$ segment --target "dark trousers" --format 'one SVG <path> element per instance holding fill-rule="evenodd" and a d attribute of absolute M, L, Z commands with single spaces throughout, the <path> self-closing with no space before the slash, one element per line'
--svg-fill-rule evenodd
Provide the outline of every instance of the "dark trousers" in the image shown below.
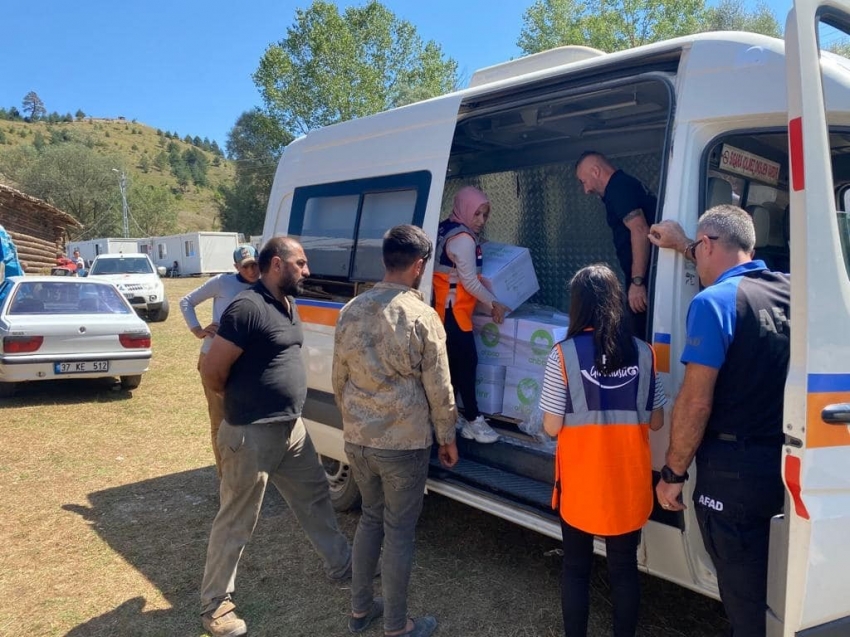
<path fill-rule="evenodd" d="M 561 520 L 563 540 L 562 607 L 565 637 L 586 637 L 589 612 L 589 594 L 590 578 L 593 560 L 593 535 L 575 528 Z M 634 637 L 638 619 L 640 592 L 639 577 L 637 565 L 637 550 L 640 540 L 640 529 L 623 535 L 605 537 L 609 578 L 610 582 L 613 611 L 613 637 Z"/>
<path fill-rule="evenodd" d="M 736 519 L 702 506 L 695 506 L 695 512 L 706 549 L 712 560 L 716 570 L 720 595 L 728 618 L 732 626 L 732 637 L 764 637 L 766 630 L 766 607 L 769 535 L 771 518 L 755 517 Z"/>
<path fill-rule="evenodd" d="M 445 315 L 445 327 L 447 335 L 447 349 L 451 380 L 455 391 L 460 394 L 463 405 L 464 415 L 470 422 L 480 415 L 475 392 L 475 382 L 478 359 L 473 333 L 464 331 L 459 327 L 453 313 L 452 308 L 447 308 Z"/>
<path fill-rule="evenodd" d="M 352 562 L 352 610 L 357 613 L 370 610 L 373 600 L 373 580 L 383 544 L 382 586 L 384 601 L 384 628 L 387 633 L 404 630 L 407 622 L 407 596 L 414 555 L 415 528 L 422 509 L 431 448 L 408 450 L 386 450 L 345 443 L 345 451 L 362 496 L 361 516 L 355 533 Z"/>
<path fill-rule="evenodd" d="M 694 508 L 704 545 L 715 566 L 721 600 L 731 625 L 733 637 L 764 637 L 766 628 L 768 551 L 771 517 L 781 512 L 784 501 L 784 491 L 779 464 L 782 450 L 775 445 L 727 443 L 709 438 L 703 441 L 697 456 L 697 479 L 694 495 Z"/>

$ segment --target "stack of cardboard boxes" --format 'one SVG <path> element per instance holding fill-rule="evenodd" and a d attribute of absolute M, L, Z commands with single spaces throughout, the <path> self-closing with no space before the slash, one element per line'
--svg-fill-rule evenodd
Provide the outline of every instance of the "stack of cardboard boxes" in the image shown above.
<path fill-rule="evenodd" d="M 527 420 L 537 406 L 548 356 L 553 346 L 566 337 L 568 317 L 553 308 L 522 305 L 538 291 L 539 287 L 529 252 L 526 248 L 495 243 L 482 244 L 483 257 L 482 279 L 499 300 L 513 310 L 501 325 L 494 323 L 489 315 L 477 314 L 473 316 L 473 329 L 479 361 L 476 377 L 476 395 L 481 412 L 491 414 L 499 414 L 519 420 Z"/>
<path fill-rule="evenodd" d="M 479 358 L 479 369 L 476 380 L 476 387 L 483 386 L 484 379 L 496 378 L 499 374 L 487 368 L 494 366 L 505 369 L 501 403 L 499 411 L 488 411 L 482 404 L 478 407 L 486 413 L 500 413 L 505 416 L 520 420 L 528 419 L 537 405 L 549 354 L 553 346 L 566 337 L 568 317 L 551 309 L 521 307 L 518 311 L 511 314 L 502 325 L 497 325 L 488 317 L 476 315 L 473 322 L 477 350 Z"/>

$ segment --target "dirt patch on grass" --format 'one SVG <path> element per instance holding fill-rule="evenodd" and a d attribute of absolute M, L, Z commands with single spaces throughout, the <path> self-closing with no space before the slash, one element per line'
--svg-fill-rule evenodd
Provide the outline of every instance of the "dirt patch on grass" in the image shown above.
<path fill-rule="evenodd" d="M 122 392 L 111 383 L 64 381 L 37 383 L 24 387 L 17 397 L 2 404 L 5 452 L 0 462 L 0 493 L 6 510 L 0 520 L 0 596 L 0 635 L 67 635 L 72 637 L 155 636 L 199 636 L 198 595 L 210 525 L 217 510 L 217 491 L 204 402 L 195 367 L 199 345 L 175 312 L 165 323 L 152 324 L 155 358 L 138 391 Z M 410 609 L 413 614 L 434 613 L 441 622 L 438 635 L 464 637 L 554 637 L 562 634 L 559 601 L 559 559 L 556 542 L 433 494 L 427 497 L 418 531 L 417 552 L 411 588 Z M 239 568 L 237 602 L 253 636 L 345 636 L 349 589 L 326 581 L 319 560 L 278 493 L 270 491 L 258 527 Z M 643 577 L 641 637 L 716 637 L 727 627 L 718 603 L 652 577 Z M 593 574 L 590 636 L 610 635 L 610 606 L 604 560 L 598 560 Z M 166 280 L 170 304 L 176 308 L 178 299 L 202 279 Z M 352 537 L 358 514 L 340 515 L 343 530 Z M 377 626 L 366 634 L 381 635 Z M 209 309 L 202 306 L 202 321 Z"/>

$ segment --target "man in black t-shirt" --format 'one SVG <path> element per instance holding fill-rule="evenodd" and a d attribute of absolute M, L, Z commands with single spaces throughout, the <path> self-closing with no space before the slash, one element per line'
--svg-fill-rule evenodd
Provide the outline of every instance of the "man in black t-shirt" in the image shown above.
<path fill-rule="evenodd" d="M 614 244 L 620 266 L 625 276 L 629 311 L 632 322 L 633 333 L 640 338 L 646 339 L 647 283 L 647 278 L 650 255 L 649 228 L 655 220 L 657 199 L 639 180 L 614 167 L 603 154 L 591 151 L 582 153 L 576 165 L 576 175 L 586 194 L 595 194 L 601 198 L 606 210 L 606 220 L 612 231 Z"/>
<path fill-rule="evenodd" d="M 212 637 L 238 637 L 247 633 L 246 623 L 236 615 L 232 596 L 238 562 L 257 522 L 268 480 L 278 489 L 323 560 L 325 573 L 333 580 L 345 580 L 351 573 L 351 552 L 349 542 L 339 530 L 330 499 L 326 476 L 300 416 L 306 396 L 306 373 L 300 352 L 303 341 L 302 325 L 294 301 L 304 277 L 309 275 L 306 256 L 300 243 L 288 237 L 272 238 L 259 254 L 260 282 L 238 294 L 222 315 L 218 331 L 200 369 L 206 387 L 223 395 L 225 416 L 216 440 L 221 457 L 220 509 L 214 521 L 209 540 L 206 565 L 201 589 L 202 623 Z"/>

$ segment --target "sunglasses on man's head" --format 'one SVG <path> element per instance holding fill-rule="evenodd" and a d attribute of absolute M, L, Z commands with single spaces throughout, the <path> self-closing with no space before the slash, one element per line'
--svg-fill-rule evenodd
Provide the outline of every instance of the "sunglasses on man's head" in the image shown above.
<path fill-rule="evenodd" d="M 693 260 L 695 260 L 695 253 L 697 246 L 701 243 L 706 239 L 713 240 L 718 240 L 720 236 L 712 236 L 706 235 L 701 238 L 688 244 L 684 252 Z"/>

